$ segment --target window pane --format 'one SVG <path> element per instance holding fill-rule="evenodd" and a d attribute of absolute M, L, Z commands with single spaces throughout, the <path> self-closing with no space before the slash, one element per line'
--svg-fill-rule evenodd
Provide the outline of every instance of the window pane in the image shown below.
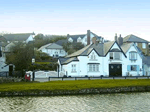
<path fill-rule="evenodd" d="M 131 71 L 137 71 L 137 65 L 131 65 Z"/>
<path fill-rule="evenodd" d="M 113 59 L 113 53 L 110 53 L 110 59 Z"/>
<path fill-rule="evenodd" d="M 93 71 L 95 71 L 95 65 L 93 63 Z"/>
<path fill-rule="evenodd" d="M 97 67 L 96 71 L 99 71 L 99 65 L 97 63 L 97 66 L 96 69 Z"/>
<path fill-rule="evenodd" d="M 120 60 L 120 52 L 115 52 L 115 58 L 116 60 Z"/>

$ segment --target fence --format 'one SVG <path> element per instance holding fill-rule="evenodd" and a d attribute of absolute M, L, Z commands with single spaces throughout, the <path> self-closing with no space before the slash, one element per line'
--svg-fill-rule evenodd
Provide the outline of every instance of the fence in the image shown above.
<path fill-rule="evenodd" d="M 86 80 L 99 79 L 149 79 L 150 77 L 150 76 L 131 76 L 133 77 L 129 76 L 124 76 L 120 77 L 50 77 L 49 76 L 48 81 L 57 80 L 63 80 L 61 81 L 66 80 L 83 80 L 81 79 Z"/>
<path fill-rule="evenodd" d="M 9 76 L 9 72 L 0 72 L 0 77 L 8 77 Z"/>

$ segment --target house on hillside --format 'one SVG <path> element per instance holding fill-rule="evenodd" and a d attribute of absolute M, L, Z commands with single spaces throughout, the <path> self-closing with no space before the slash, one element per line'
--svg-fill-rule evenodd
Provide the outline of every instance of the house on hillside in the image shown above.
<path fill-rule="evenodd" d="M 63 46 L 63 44 L 67 44 L 68 41 L 65 39 L 61 39 L 63 40 L 59 40 L 56 42 L 55 43 L 61 46 Z"/>
<path fill-rule="evenodd" d="M 149 46 L 148 45 L 150 42 L 139 37 L 131 34 L 132 35 L 127 35 L 127 36 L 123 38 L 123 43 L 135 43 L 137 47 L 139 47 L 144 54 L 145 55 L 149 56 L 150 55 L 149 50 Z"/>
<path fill-rule="evenodd" d="M 87 34 L 75 35 L 71 35 L 67 34 L 67 41 L 69 42 L 73 42 L 71 43 L 76 42 L 80 42 L 85 45 L 92 44 L 92 38 L 95 37 L 97 38 L 97 40 L 105 42 L 104 38 L 95 34 L 89 30 L 87 30 Z M 88 41 L 88 39 L 89 39 L 89 40 Z"/>
<path fill-rule="evenodd" d="M 4 34 L 3 37 L 6 38 L 6 39 L 8 43 L 13 42 L 22 42 L 27 43 L 31 41 L 33 41 L 34 35 L 36 34 L 32 33 L 19 33 L 15 34 Z"/>
<path fill-rule="evenodd" d="M 6 62 L 5 64 L 6 60 L 4 51 L 4 47 L 2 42 L 0 40 L 0 72 L 5 72 L 9 71 L 9 66 L 7 66 Z"/>
<path fill-rule="evenodd" d="M 73 77 L 75 76 L 79 77 L 90 76 L 110 76 L 108 77 L 117 76 L 142 76 L 142 57 L 137 47 L 134 43 L 123 43 L 123 38 L 121 37 L 118 38 L 119 41 L 113 41 L 105 43 L 104 42 L 103 40 L 100 42 L 97 41 L 97 39 L 93 39 L 92 44 L 88 44 L 87 46 L 80 50 L 72 54 L 65 56 L 67 57 L 62 57 L 58 59 L 59 69 L 59 75 L 62 76 L 64 75 Z M 89 40 L 90 40 L 89 36 L 88 39 Z"/>
<path fill-rule="evenodd" d="M 63 47 L 55 43 L 50 43 L 48 44 L 47 44 L 39 48 L 38 51 L 41 51 L 48 54 L 48 55 L 56 58 L 66 56 L 67 54 L 63 48 Z"/>

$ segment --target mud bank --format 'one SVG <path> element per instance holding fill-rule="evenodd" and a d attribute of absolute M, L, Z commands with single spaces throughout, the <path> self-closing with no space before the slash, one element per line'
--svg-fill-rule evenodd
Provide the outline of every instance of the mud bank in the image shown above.
<path fill-rule="evenodd" d="M 107 88 L 91 88 L 87 89 L 73 90 L 56 90 L 52 91 L 48 90 L 39 90 L 25 91 L 21 91 L 5 92 L 0 92 L 0 97 L 18 96 L 54 96 L 69 95 L 81 95 L 85 94 L 83 95 L 90 94 L 105 94 L 118 93 L 122 93 L 137 92 L 150 92 L 150 86 L 132 86 L 128 87 L 123 87 Z"/>

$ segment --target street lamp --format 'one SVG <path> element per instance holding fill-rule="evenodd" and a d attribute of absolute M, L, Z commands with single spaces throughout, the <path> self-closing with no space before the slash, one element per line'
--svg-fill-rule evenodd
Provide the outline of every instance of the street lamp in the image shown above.
<path fill-rule="evenodd" d="M 35 75 L 34 67 L 35 59 L 36 58 L 32 57 L 32 61 L 33 69 L 32 77 L 32 81 L 34 81 Z"/>
<path fill-rule="evenodd" d="M 32 77 L 32 81 L 34 81 L 35 76 L 34 65 L 35 61 L 34 52 L 34 37 L 33 39 L 33 55 L 32 60 L 33 70 Z"/>

